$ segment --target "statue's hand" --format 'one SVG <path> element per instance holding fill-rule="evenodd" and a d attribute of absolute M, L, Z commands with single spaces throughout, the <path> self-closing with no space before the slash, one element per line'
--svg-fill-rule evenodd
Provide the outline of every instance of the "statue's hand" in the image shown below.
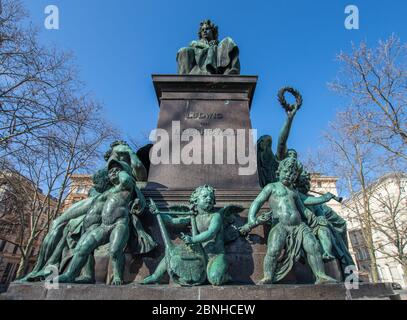
<path fill-rule="evenodd" d="M 160 213 L 158 208 L 154 201 L 150 198 L 149 207 L 149 211 L 154 215 L 158 215 Z"/>
<path fill-rule="evenodd" d="M 193 237 L 190 236 L 183 233 L 181 233 L 181 239 L 187 244 L 191 244 L 195 243 L 193 241 Z"/>
<path fill-rule="evenodd" d="M 323 226 L 327 226 L 328 224 L 328 222 L 326 218 L 322 216 L 318 216 L 317 219 L 317 221 L 318 225 Z"/>
<path fill-rule="evenodd" d="M 250 224 L 247 224 L 239 228 L 239 233 L 243 236 L 245 236 L 249 234 L 252 229 L 251 228 Z"/>
<path fill-rule="evenodd" d="M 292 110 L 288 110 L 286 111 L 287 113 L 288 118 L 293 119 L 295 116 L 298 110 L 298 106 L 296 104 L 295 106 Z"/>
<path fill-rule="evenodd" d="M 337 197 L 333 194 L 329 192 L 328 191 L 325 195 L 326 199 L 329 201 L 336 198 Z"/>

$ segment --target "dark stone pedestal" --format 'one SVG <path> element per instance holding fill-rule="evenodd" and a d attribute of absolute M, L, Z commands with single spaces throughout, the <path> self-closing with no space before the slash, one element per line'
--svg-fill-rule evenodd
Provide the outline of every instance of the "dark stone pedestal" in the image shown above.
<path fill-rule="evenodd" d="M 343 284 L 321 285 L 285 285 L 263 286 L 234 286 L 212 287 L 208 286 L 198 287 L 146 286 L 132 284 L 125 286 L 117 287 L 102 285 L 60 285 L 59 289 L 47 289 L 41 284 L 11 284 L 7 293 L 0 295 L 0 299 L 7 300 L 219 300 L 223 301 L 232 300 L 242 300 L 246 301 L 257 300 L 361 300 L 377 299 L 387 300 L 400 298 L 393 291 L 390 284 L 361 284 L 359 289 L 347 291 Z"/>
<path fill-rule="evenodd" d="M 153 80 L 160 106 L 160 112 L 157 128 L 164 130 L 168 133 L 169 141 L 169 163 L 151 164 L 147 189 L 193 189 L 201 185 L 208 184 L 218 189 L 241 190 L 259 187 L 256 166 L 256 157 L 253 153 L 251 167 L 255 170 L 249 175 L 239 175 L 239 168 L 245 168 L 249 166 L 239 155 L 249 155 L 249 140 L 253 146 L 252 153 L 255 149 L 255 143 L 249 132 L 252 127 L 250 117 L 250 108 L 258 77 L 252 76 L 191 76 L 169 75 L 154 75 Z M 179 154 L 187 145 L 192 148 L 198 147 L 201 151 L 193 163 L 185 163 Z M 245 140 L 241 151 L 238 145 L 238 132 L 243 133 Z M 192 133 L 187 141 L 181 141 L 181 134 Z"/>

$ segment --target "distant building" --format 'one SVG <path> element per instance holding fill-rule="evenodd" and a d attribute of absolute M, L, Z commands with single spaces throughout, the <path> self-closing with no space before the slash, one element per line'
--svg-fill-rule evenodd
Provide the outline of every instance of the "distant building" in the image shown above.
<path fill-rule="evenodd" d="M 369 186 L 366 193 L 372 219 L 373 223 L 372 225 L 373 245 L 375 249 L 379 279 L 382 282 L 394 282 L 398 283 L 405 288 L 407 287 L 407 273 L 405 268 L 397 259 L 401 250 L 396 250 L 395 242 L 399 239 L 399 245 L 404 247 L 403 253 L 405 261 L 407 261 L 407 174 L 387 174 Z M 359 269 L 367 273 L 372 280 L 371 262 L 368 249 L 362 233 L 362 224 L 360 218 L 362 210 L 366 206 L 361 206 L 362 198 L 362 193 L 357 193 L 356 195 L 345 201 L 343 206 L 342 215 L 348 222 L 348 230 L 350 239 Z"/>
<path fill-rule="evenodd" d="M 22 201 L 26 196 L 32 192 L 37 194 L 39 203 L 46 198 L 39 190 L 35 188 L 34 184 L 26 178 L 18 174 L 3 171 L 0 175 L 0 291 L 15 279 L 21 257 L 21 252 L 19 246 L 22 242 L 24 245 L 28 235 L 24 233 L 23 240 L 20 236 L 21 217 L 24 217 L 28 228 L 31 215 L 27 202 Z M 26 271 L 31 270 L 35 263 L 44 234 L 42 234 L 34 242 L 30 255 L 29 263 Z M 38 220 L 38 226 L 46 226 L 48 221 L 45 215 Z M 56 206 L 54 199 L 48 199 L 46 206 L 52 208 Z"/>
<path fill-rule="evenodd" d="M 65 210 L 71 206 L 75 203 L 84 199 L 88 197 L 88 194 L 93 184 L 91 175 L 83 174 L 77 174 L 71 176 L 71 183 L 69 192 L 67 197 L 63 205 L 63 210 Z"/>

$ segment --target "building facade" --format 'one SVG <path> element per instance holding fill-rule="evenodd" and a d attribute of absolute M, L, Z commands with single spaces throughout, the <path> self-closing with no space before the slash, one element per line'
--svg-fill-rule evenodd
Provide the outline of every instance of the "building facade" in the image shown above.
<path fill-rule="evenodd" d="M 30 238 L 32 222 L 34 217 L 32 210 L 34 200 L 39 208 L 41 205 L 43 214 L 36 210 L 38 221 L 36 231 L 45 228 L 48 222 L 47 213 L 56 208 L 56 203 L 54 199 L 47 197 L 26 178 L 15 173 L 5 172 L 1 172 L 0 175 L 0 291 L 4 290 L 15 278 L 21 261 L 22 254 L 20 248 L 21 246 L 25 247 Z M 33 238 L 31 249 L 27 256 L 29 257 L 26 272 L 32 269 L 35 263 L 45 232 L 43 232 L 37 237 Z"/>
<path fill-rule="evenodd" d="M 378 276 L 380 282 L 388 282 L 397 283 L 406 289 L 407 285 L 407 273 L 406 269 L 407 255 L 407 174 L 395 173 L 386 175 L 373 183 L 366 188 L 365 192 L 359 192 L 349 199 L 345 201 L 341 213 L 344 218 L 348 221 L 348 229 L 350 242 L 354 251 L 359 270 L 368 274 L 370 280 L 372 280 L 371 259 L 369 253 L 369 247 L 363 234 L 363 229 L 369 221 L 373 241 L 372 246 L 374 249 L 376 259 Z"/>

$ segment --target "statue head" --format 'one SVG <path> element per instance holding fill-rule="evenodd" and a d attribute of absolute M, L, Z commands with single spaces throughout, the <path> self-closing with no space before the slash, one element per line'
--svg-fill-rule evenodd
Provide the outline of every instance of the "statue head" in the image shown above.
<path fill-rule="evenodd" d="M 210 20 L 205 20 L 200 23 L 200 26 L 198 34 L 200 40 L 205 40 L 208 42 L 214 41 L 218 41 L 218 27 Z"/>
<path fill-rule="evenodd" d="M 285 186 L 289 186 L 293 185 L 302 171 L 302 169 L 298 161 L 292 157 L 288 157 L 280 162 L 279 167 L 277 173 L 280 182 L 284 184 Z"/>
<path fill-rule="evenodd" d="M 214 207 L 216 203 L 215 192 L 214 188 L 208 185 L 204 185 L 197 188 L 192 194 L 190 198 L 190 203 L 194 209 L 200 209 L 206 211 L 211 211 Z"/>
<path fill-rule="evenodd" d="M 298 157 L 298 154 L 296 150 L 294 149 L 288 149 L 286 153 L 287 158 L 288 157 L 291 157 L 295 159 L 299 158 Z"/>
<path fill-rule="evenodd" d="M 311 189 L 311 175 L 308 171 L 304 170 L 303 170 L 299 176 L 294 184 L 295 188 L 300 192 L 306 195 Z"/>
<path fill-rule="evenodd" d="M 108 170 L 105 168 L 98 171 L 92 176 L 92 180 L 94 185 L 92 189 L 90 190 L 89 195 L 89 196 L 93 196 L 95 192 L 99 194 L 104 192 L 106 191 L 112 187 L 108 174 Z"/>
<path fill-rule="evenodd" d="M 113 185 L 117 185 L 119 182 L 119 173 L 122 171 L 126 172 L 131 178 L 132 176 L 132 170 L 131 168 L 126 162 L 113 159 L 111 159 L 108 164 L 108 176 L 110 181 Z"/>
<path fill-rule="evenodd" d="M 104 157 L 105 161 L 108 161 L 110 158 L 112 154 L 115 147 L 120 146 L 124 146 L 129 147 L 129 144 L 125 141 L 121 140 L 117 140 L 110 145 L 110 149 L 105 153 Z"/>

